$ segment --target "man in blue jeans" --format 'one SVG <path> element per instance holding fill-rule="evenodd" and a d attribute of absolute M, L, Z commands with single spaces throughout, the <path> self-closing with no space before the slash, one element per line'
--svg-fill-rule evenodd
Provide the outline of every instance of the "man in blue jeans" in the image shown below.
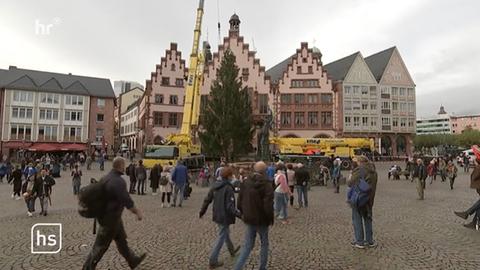
<path fill-rule="evenodd" d="M 184 197 L 184 193 L 186 184 L 188 180 L 188 173 L 187 168 L 183 163 L 182 161 L 178 161 L 176 166 L 172 174 L 172 181 L 174 182 L 173 201 L 171 206 L 176 207 L 177 197 L 179 197 L 179 202 L 178 206 L 182 208 L 182 204 Z"/>
<path fill-rule="evenodd" d="M 272 183 L 268 179 L 266 173 L 267 167 L 264 162 L 257 162 L 254 167 L 254 174 L 242 183 L 240 187 L 240 192 L 238 198 L 238 208 L 242 215 L 242 219 L 246 225 L 245 241 L 238 259 L 234 268 L 235 270 L 239 270 L 243 269 L 254 246 L 256 235 L 258 233 L 260 237 L 261 246 L 260 255 L 260 270 L 266 270 L 268 258 L 268 234 L 269 226 L 273 224 L 274 217 L 273 210 L 273 199 L 274 195 Z"/>
<path fill-rule="evenodd" d="M 359 156 L 354 158 L 352 163 L 353 169 L 349 180 L 347 184 L 350 188 L 357 184 L 362 177 L 370 186 L 369 201 L 365 206 L 358 208 L 352 205 L 352 220 L 355 240 L 351 243 L 353 247 L 363 249 L 366 247 L 375 247 L 377 243 L 373 240 L 372 217 L 372 211 L 376 189 L 377 180 L 378 176 L 373 163 L 368 160 L 365 156 Z"/>

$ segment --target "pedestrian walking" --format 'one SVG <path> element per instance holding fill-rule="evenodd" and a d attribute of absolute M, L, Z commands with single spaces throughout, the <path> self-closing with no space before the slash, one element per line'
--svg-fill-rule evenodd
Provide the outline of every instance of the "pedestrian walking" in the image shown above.
<path fill-rule="evenodd" d="M 289 163 L 288 165 L 287 163 L 287 171 L 286 173 L 288 184 L 290 191 L 290 196 L 289 198 L 290 206 L 293 207 L 294 201 L 294 195 L 295 177 L 295 173 L 293 164 Z"/>
<path fill-rule="evenodd" d="M 469 172 L 470 162 L 470 158 L 468 154 L 466 153 L 464 153 L 463 158 L 463 162 L 464 172 Z"/>
<path fill-rule="evenodd" d="M 74 195 L 78 195 L 79 191 L 80 191 L 81 183 L 82 171 L 79 169 L 77 163 L 74 167 L 74 169 L 71 173 L 72 178 L 73 192 Z"/>
<path fill-rule="evenodd" d="M 1 161 L 0 164 L 0 183 L 3 183 L 3 179 L 7 174 L 7 166 L 5 162 Z M 7 180 L 8 182 L 8 177 Z"/>
<path fill-rule="evenodd" d="M 55 184 L 55 180 L 49 175 L 47 169 L 42 169 L 41 174 L 37 179 L 40 183 L 33 188 L 37 188 L 37 190 L 34 189 L 33 191 L 39 199 L 40 200 L 41 210 L 40 215 L 48 216 L 47 215 L 48 208 L 49 202 L 51 206 L 51 196 L 53 188 L 52 188 Z"/>
<path fill-rule="evenodd" d="M 155 164 L 152 169 L 151 168 L 149 179 L 150 177 L 150 186 L 152 190 L 152 194 L 153 196 L 157 195 L 157 191 L 159 187 L 159 183 L 160 175 L 162 171 L 162 166 L 161 168 L 160 164 Z"/>
<path fill-rule="evenodd" d="M 178 206 L 182 208 L 182 203 L 184 199 L 185 189 L 188 179 L 188 172 L 187 168 L 180 159 L 177 163 L 177 164 L 172 173 L 172 180 L 174 184 L 173 197 L 173 201 L 171 206 L 176 207 L 177 205 L 177 197 L 179 197 L 178 200 Z"/>
<path fill-rule="evenodd" d="M 453 190 L 453 186 L 455 179 L 457 175 L 458 170 L 454 163 L 451 161 L 449 161 L 447 166 L 446 169 L 446 176 L 448 177 L 450 185 L 451 190 Z"/>
<path fill-rule="evenodd" d="M 287 221 L 288 216 L 287 209 L 288 199 L 291 195 L 286 178 L 285 173 L 285 167 L 283 163 L 277 164 L 277 171 L 275 175 L 275 184 L 276 186 L 274 194 L 274 199 L 275 213 L 277 217 L 281 222 L 283 224 L 288 224 L 288 219 Z"/>
<path fill-rule="evenodd" d="M 164 166 L 166 167 L 163 167 L 163 170 L 160 175 L 159 181 L 161 196 L 161 203 L 162 201 L 161 207 L 164 208 L 165 206 L 169 207 L 171 202 L 172 186 L 173 184 L 170 171 L 172 167 L 168 166 Z M 165 204 L 165 196 L 167 200 L 167 204 Z"/>
<path fill-rule="evenodd" d="M 427 167 L 427 173 L 430 180 L 430 185 L 432 184 L 435 179 L 436 173 L 436 171 L 435 160 L 432 160 Z"/>
<path fill-rule="evenodd" d="M 146 168 L 143 165 L 143 160 L 139 160 L 138 162 L 138 166 L 135 169 L 135 177 L 137 181 L 137 195 L 145 195 L 145 183 L 147 176 Z"/>
<path fill-rule="evenodd" d="M 16 199 L 17 200 L 21 199 L 21 193 L 20 195 L 22 184 L 22 173 L 20 169 L 19 165 L 16 165 L 8 181 L 9 184 L 13 184 L 13 188 L 12 199 Z"/>
<path fill-rule="evenodd" d="M 297 190 L 298 202 L 298 207 L 300 208 L 304 207 L 308 207 L 308 184 L 310 180 L 310 174 L 306 168 L 304 167 L 302 163 L 298 163 L 297 165 L 297 169 L 295 172 L 295 176 L 296 182 L 295 189 Z"/>
<path fill-rule="evenodd" d="M 353 168 L 350 178 L 347 183 L 348 187 L 358 191 L 362 181 L 367 183 L 369 188 L 367 192 L 364 195 L 365 200 L 363 206 L 359 200 L 356 204 L 351 204 L 352 212 L 352 220 L 355 240 L 351 243 L 353 247 L 362 249 L 366 247 L 375 247 L 376 243 L 373 238 L 373 206 L 376 190 L 377 180 L 378 176 L 373 163 L 368 160 L 365 156 L 359 156 L 353 159 Z M 352 202 L 351 198 L 350 196 L 349 201 Z"/>
<path fill-rule="evenodd" d="M 125 170 L 125 159 L 118 157 L 113 160 L 112 170 L 99 181 L 103 183 L 103 191 L 105 195 L 105 208 L 97 218 L 99 226 L 94 244 L 83 266 L 83 270 L 94 270 L 106 251 L 107 251 L 112 241 L 115 241 L 118 251 L 126 260 L 131 269 L 135 269 L 146 257 L 145 253 L 139 256 L 135 255 L 133 251 L 128 247 L 127 238 L 122 219 L 122 213 L 125 207 L 131 212 L 136 215 L 137 220 L 141 221 L 143 218 L 143 214 L 135 205 L 128 192 L 126 183 L 122 176 Z"/>
<path fill-rule="evenodd" d="M 87 170 L 91 170 L 91 166 L 93 162 L 92 158 L 89 156 L 87 156 L 86 159 Z"/>
<path fill-rule="evenodd" d="M 274 190 L 271 183 L 268 179 L 266 173 L 267 167 L 264 162 L 257 162 L 254 166 L 254 173 L 241 184 L 238 200 L 238 208 L 241 214 L 246 227 L 246 232 L 244 238 L 244 243 L 240 252 L 240 255 L 234 267 L 235 270 L 239 270 L 243 269 L 254 246 L 256 235 L 259 234 L 260 238 L 260 263 L 259 270 L 267 270 L 269 242 L 268 235 L 269 226 L 273 225 L 274 220 L 273 207 Z"/>
<path fill-rule="evenodd" d="M 240 215 L 240 211 L 236 209 L 234 188 L 231 182 L 233 178 L 233 169 L 230 167 L 224 167 L 220 175 L 221 179 L 215 182 L 205 198 L 198 217 L 202 218 L 207 210 L 208 206 L 213 202 L 212 214 L 212 220 L 218 225 L 219 233 L 211 252 L 209 260 L 209 265 L 210 269 L 218 268 L 218 267 L 223 266 L 223 262 L 219 262 L 218 259 L 223 244 L 226 243 L 229 253 L 233 258 L 240 248 L 240 246 L 235 247 L 230 237 L 230 225 L 235 223 L 236 216 Z"/>
<path fill-rule="evenodd" d="M 440 174 L 442 183 L 443 182 L 445 182 L 447 177 L 447 164 L 444 158 L 439 158 L 438 166 L 438 170 Z"/>
<path fill-rule="evenodd" d="M 36 198 L 34 192 L 33 193 L 34 187 L 36 183 L 36 171 L 32 164 L 30 163 L 28 167 L 24 170 L 28 172 L 27 173 L 25 182 L 22 185 L 22 195 L 24 198 L 26 204 L 27 210 L 27 215 L 32 218 L 34 211 L 35 213 L 35 202 Z"/>
<path fill-rule="evenodd" d="M 414 170 L 413 175 L 412 181 L 416 179 L 416 187 L 419 199 L 420 200 L 424 200 L 424 195 L 425 183 L 427 176 L 427 169 L 426 169 L 422 159 L 417 159 L 417 165 Z"/>
<path fill-rule="evenodd" d="M 339 182 L 342 175 L 341 174 L 341 160 L 338 158 L 334 160 L 333 165 L 332 180 L 333 178 L 334 193 L 339 193 L 340 185 L 340 183 Z"/>

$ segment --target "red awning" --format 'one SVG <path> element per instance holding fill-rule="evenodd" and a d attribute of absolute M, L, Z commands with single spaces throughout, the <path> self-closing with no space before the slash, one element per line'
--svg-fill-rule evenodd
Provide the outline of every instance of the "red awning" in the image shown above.
<path fill-rule="evenodd" d="M 15 141 L 8 141 L 3 143 L 3 147 L 13 149 L 24 149 L 29 147 L 33 144 L 29 142 Z"/>
<path fill-rule="evenodd" d="M 82 151 L 86 150 L 86 145 L 84 144 L 78 144 L 58 143 L 36 143 L 31 146 L 28 150 L 33 151 L 44 152 L 65 151 Z"/>

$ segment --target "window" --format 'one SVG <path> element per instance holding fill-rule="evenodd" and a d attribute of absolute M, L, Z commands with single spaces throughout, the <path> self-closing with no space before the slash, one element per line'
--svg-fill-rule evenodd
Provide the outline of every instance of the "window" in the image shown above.
<path fill-rule="evenodd" d="M 170 85 L 170 81 L 168 77 L 162 77 L 161 81 L 161 85 L 167 86 Z"/>
<path fill-rule="evenodd" d="M 102 142 L 104 135 L 104 129 L 98 129 L 97 127 L 96 132 L 96 139 L 95 137 L 96 142 Z"/>
<path fill-rule="evenodd" d="M 308 72 L 309 74 L 313 74 L 313 67 L 312 66 L 308 66 Z"/>
<path fill-rule="evenodd" d="M 78 127 L 65 127 L 64 130 L 64 141 L 80 141 L 81 139 L 82 128 Z"/>
<path fill-rule="evenodd" d="M 297 66 L 297 74 L 301 74 L 302 72 L 301 66 Z"/>
<path fill-rule="evenodd" d="M 291 112 L 281 112 L 281 125 L 284 126 L 291 126 Z"/>
<path fill-rule="evenodd" d="M 302 60 L 303 63 L 307 63 L 307 58 L 305 56 Z"/>
<path fill-rule="evenodd" d="M 176 69 L 175 64 L 171 64 L 171 71 L 175 71 Z"/>
<path fill-rule="evenodd" d="M 11 125 L 10 134 L 10 139 L 13 140 L 31 140 L 31 128 L 33 128 L 29 125 L 25 125 L 19 124 L 21 125 L 13 124 Z"/>
<path fill-rule="evenodd" d="M 32 109 L 30 108 L 23 108 L 13 107 L 12 110 L 12 118 L 21 119 L 32 119 Z"/>
<path fill-rule="evenodd" d="M 403 102 L 401 103 L 400 104 L 400 111 L 403 112 L 407 112 L 407 103 Z"/>
<path fill-rule="evenodd" d="M 398 94 L 398 89 L 399 88 L 395 87 L 390 88 L 392 89 L 392 96 L 397 96 Z"/>
<path fill-rule="evenodd" d="M 368 118 L 369 117 L 362 117 L 362 126 L 368 126 L 369 125 Z"/>
<path fill-rule="evenodd" d="M 294 88 L 314 88 L 319 87 L 319 81 L 317 80 L 291 80 L 291 87 Z"/>
<path fill-rule="evenodd" d="M 361 89 L 361 94 L 364 95 L 368 95 L 368 87 L 366 86 L 362 86 Z"/>
<path fill-rule="evenodd" d="M 373 102 L 374 103 L 370 103 L 370 110 L 375 111 L 377 108 L 377 103 Z"/>
<path fill-rule="evenodd" d="M 176 95 L 170 95 L 170 97 L 169 104 L 174 105 L 178 105 L 178 96 Z"/>
<path fill-rule="evenodd" d="M 404 96 L 406 96 L 406 88 L 400 88 L 399 91 L 399 95 L 403 97 Z"/>
<path fill-rule="evenodd" d="M 164 100 L 164 96 L 160 94 L 156 94 L 155 97 L 155 103 L 158 104 L 163 104 Z"/>
<path fill-rule="evenodd" d="M 350 101 L 345 101 L 344 104 L 344 109 L 347 110 L 351 110 L 352 108 L 352 102 Z"/>
<path fill-rule="evenodd" d="M 393 111 L 397 111 L 398 109 L 398 102 L 392 102 L 392 109 Z"/>
<path fill-rule="evenodd" d="M 368 110 L 369 107 L 368 104 L 369 106 L 368 102 L 362 102 L 362 110 Z"/>
<path fill-rule="evenodd" d="M 179 87 L 183 87 L 184 85 L 184 79 L 180 78 L 177 78 L 175 82 L 175 85 Z"/>
<path fill-rule="evenodd" d="M 356 127 L 360 126 L 360 117 L 353 117 L 354 127 Z"/>
<path fill-rule="evenodd" d="M 97 101 L 97 106 L 100 107 L 105 107 L 105 99 L 98 98 Z"/>
<path fill-rule="evenodd" d="M 360 93 L 360 86 L 353 86 L 353 95 L 359 95 Z"/>
<path fill-rule="evenodd" d="M 309 104 L 318 104 L 318 94 L 308 94 L 307 96 L 307 100 Z"/>
<path fill-rule="evenodd" d="M 390 93 L 390 88 L 386 87 L 381 87 L 381 94 L 384 95 L 389 95 Z"/>
<path fill-rule="evenodd" d="M 157 127 L 159 127 L 163 126 L 163 113 L 161 112 L 153 112 L 153 125 Z"/>
<path fill-rule="evenodd" d="M 33 94 L 32 92 L 20 91 L 14 91 L 13 98 L 14 101 L 21 102 L 29 102 L 29 103 L 33 102 Z"/>
<path fill-rule="evenodd" d="M 390 124 L 390 118 L 382 117 L 382 125 L 387 126 L 391 125 Z"/>
<path fill-rule="evenodd" d="M 401 118 L 400 121 L 400 126 L 402 127 L 406 127 L 406 125 L 407 119 L 405 118 Z"/>
<path fill-rule="evenodd" d="M 353 101 L 352 104 L 352 109 L 355 110 L 359 110 L 361 109 L 361 105 L 360 101 Z"/>
<path fill-rule="evenodd" d="M 44 120 L 58 120 L 58 117 L 59 111 L 55 109 L 40 109 L 39 114 L 39 119 Z"/>
<path fill-rule="evenodd" d="M 414 97 L 414 89 L 412 88 L 408 88 L 407 93 L 408 91 L 408 97 Z"/>
<path fill-rule="evenodd" d="M 408 127 L 413 127 L 414 125 L 414 120 L 413 119 L 409 119 L 408 122 Z"/>
<path fill-rule="evenodd" d="M 332 112 L 321 112 L 322 124 L 322 126 L 331 126 L 332 124 Z"/>
<path fill-rule="evenodd" d="M 295 103 L 295 104 L 299 105 L 300 104 L 304 104 L 305 102 L 305 95 L 303 94 L 296 94 L 294 95 Z"/>
<path fill-rule="evenodd" d="M 394 127 L 398 127 L 398 119 L 397 118 L 393 118 L 392 121 L 392 126 Z"/>
<path fill-rule="evenodd" d="M 370 118 L 370 123 L 372 127 L 377 126 L 377 118 L 373 117 Z"/>
<path fill-rule="evenodd" d="M 304 124 L 304 112 L 295 112 L 295 126 L 304 126 L 305 122 Z"/>
<path fill-rule="evenodd" d="M 344 86 L 344 91 L 345 95 L 350 95 L 351 93 L 351 86 Z"/>
<path fill-rule="evenodd" d="M 415 104 L 413 103 L 409 103 L 408 106 L 409 107 L 408 110 L 411 114 L 412 113 L 415 111 Z"/>
<path fill-rule="evenodd" d="M 65 111 L 65 121 L 82 121 L 82 112 L 76 111 Z"/>
<path fill-rule="evenodd" d="M 308 125 L 311 126 L 318 126 L 318 112 L 308 112 Z"/>
<path fill-rule="evenodd" d="M 351 126 L 351 117 L 345 117 L 345 126 Z"/>
<path fill-rule="evenodd" d="M 382 103 L 382 110 L 385 109 L 390 109 L 390 103 L 391 102 L 385 101 L 383 102 Z"/>
<path fill-rule="evenodd" d="M 104 114 L 97 114 L 97 122 L 104 122 Z"/>
<path fill-rule="evenodd" d="M 267 114 L 268 112 L 268 94 L 262 94 L 258 95 L 258 99 L 259 105 L 258 103 L 259 113 L 262 114 Z"/>
<path fill-rule="evenodd" d="M 242 79 L 245 81 L 249 80 L 248 79 L 249 73 L 249 69 L 247 68 L 242 68 Z"/>
<path fill-rule="evenodd" d="M 332 104 L 333 102 L 333 98 L 332 94 L 321 94 L 321 103 L 324 104 Z"/>
<path fill-rule="evenodd" d="M 177 117 L 177 113 L 169 113 L 169 126 L 172 127 L 176 127 L 178 124 Z"/>
<path fill-rule="evenodd" d="M 57 139 L 57 126 L 39 126 L 38 133 L 38 141 L 56 141 Z"/>
<path fill-rule="evenodd" d="M 370 96 L 372 97 L 376 97 L 377 95 L 376 86 L 370 86 Z"/>
<path fill-rule="evenodd" d="M 291 98 L 292 98 L 291 96 L 293 95 L 289 94 L 281 94 L 280 101 L 281 104 L 291 104 L 291 100 L 292 102 Z"/>
<path fill-rule="evenodd" d="M 41 93 L 40 96 L 40 103 L 49 104 L 59 104 L 59 96 L 58 94 L 46 93 Z"/>
<path fill-rule="evenodd" d="M 76 105 L 80 106 L 83 105 L 83 96 L 74 96 L 68 95 L 66 96 L 65 97 L 65 103 L 68 105 Z"/>

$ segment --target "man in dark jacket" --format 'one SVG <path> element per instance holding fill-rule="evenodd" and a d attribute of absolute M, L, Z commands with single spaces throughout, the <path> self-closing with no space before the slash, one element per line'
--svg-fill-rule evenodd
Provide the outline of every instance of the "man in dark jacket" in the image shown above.
<path fill-rule="evenodd" d="M 242 183 L 240 187 L 240 191 L 238 199 L 238 207 L 242 215 L 242 218 L 247 227 L 245 237 L 245 242 L 243 246 L 239 257 L 234 268 L 236 270 L 242 270 L 247 261 L 255 242 L 256 234 L 259 233 L 261 245 L 260 258 L 260 269 L 263 270 L 267 268 L 268 254 L 268 230 L 270 225 L 273 225 L 274 218 L 273 209 L 273 199 L 274 195 L 273 188 L 266 175 L 267 165 L 263 162 L 257 162 L 254 167 L 254 174 Z"/>
<path fill-rule="evenodd" d="M 135 169 L 135 178 L 137 181 L 138 182 L 137 187 L 137 194 L 140 195 L 145 195 L 145 182 L 147 178 L 147 174 L 146 169 L 143 165 L 143 161 L 141 160 L 138 161 L 138 165 Z"/>
<path fill-rule="evenodd" d="M 135 169 L 136 167 L 135 163 L 129 163 L 131 164 L 127 167 L 126 172 L 129 177 L 130 183 L 129 193 L 132 194 L 134 194 L 136 191 L 135 187 L 136 187 Z"/>
<path fill-rule="evenodd" d="M 308 207 L 308 183 L 310 179 L 310 174 L 306 168 L 304 167 L 302 163 L 298 163 L 297 165 L 297 169 L 295 172 L 295 176 L 296 182 L 295 187 L 297 191 L 298 197 L 298 204 L 300 208 L 303 207 Z"/>
<path fill-rule="evenodd" d="M 417 165 L 414 169 L 412 179 L 412 183 L 414 179 L 415 180 L 417 181 L 416 185 L 417 191 L 419 198 L 419 200 L 424 200 L 425 181 L 427 177 L 427 170 L 424 164 L 422 159 L 418 158 L 420 159 L 417 159 Z"/>
<path fill-rule="evenodd" d="M 104 177 L 105 184 L 105 194 L 107 202 L 105 211 L 103 215 L 97 219 L 99 227 L 94 245 L 91 250 L 83 267 L 83 270 L 94 270 L 104 254 L 108 249 L 113 239 L 116 243 L 116 246 L 120 253 L 127 261 L 131 269 L 136 268 L 144 259 L 146 255 L 137 256 L 129 249 L 126 239 L 127 237 L 121 217 L 125 207 L 134 214 L 135 214 L 138 220 L 143 220 L 143 215 L 140 210 L 135 207 L 132 199 L 127 191 L 127 186 L 125 181 L 122 177 L 125 170 L 125 160 L 119 156 L 113 160 L 113 167 L 109 174 Z"/>
<path fill-rule="evenodd" d="M 49 175 L 48 174 L 46 169 L 42 169 L 40 177 L 38 177 L 36 181 L 40 182 L 39 183 L 38 185 L 34 185 L 34 193 L 36 192 L 40 200 L 41 209 L 40 215 L 42 215 L 47 216 L 48 204 L 51 203 L 51 198 L 52 186 L 55 185 L 55 180 Z"/>
<path fill-rule="evenodd" d="M 236 216 L 240 214 L 235 205 L 235 198 L 233 185 L 230 183 L 233 175 L 233 171 L 231 167 L 224 167 L 221 172 L 220 180 L 217 179 L 204 201 L 198 217 L 202 218 L 206 211 L 209 205 L 213 200 L 213 221 L 219 226 L 219 233 L 211 254 L 209 261 L 210 270 L 224 265 L 218 261 L 218 256 L 225 241 L 232 258 L 237 253 L 240 247 L 235 248 L 231 240 L 229 232 L 229 225 L 234 224 Z"/>
<path fill-rule="evenodd" d="M 350 178 L 346 184 L 351 188 L 359 183 L 361 179 L 368 183 L 370 190 L 368 195 L 369 197 L 368 203 L 362 207 L 352 206 L 352 220 L 354 231 L 355 241 L 352 242 L 352 246 L 358 248 L 375 247 L 376 243 L 373 239 L 372 216 L 373 218 L 372 211 L 376 192 L 376 188 L 378 177 L 374 164 L 368 160 L 368 158 L 364 156 L 359 156 L 354 158 L 353 163 L 354 170 L 353 168 Z"/>

